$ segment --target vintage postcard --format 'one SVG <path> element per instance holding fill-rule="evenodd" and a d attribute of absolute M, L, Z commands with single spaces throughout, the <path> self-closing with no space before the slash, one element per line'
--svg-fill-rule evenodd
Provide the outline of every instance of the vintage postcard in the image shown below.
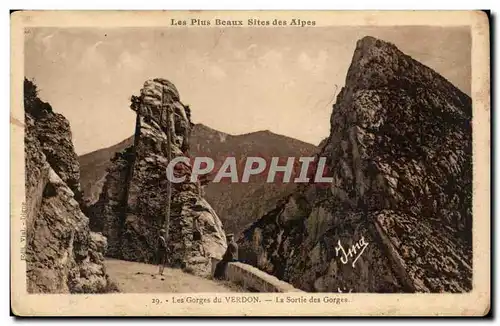
<path fill-rule="evenodd" d="M 18 11 L 11 14 L 11 137 L 11 312 L 20 316 L 482 316 L 490 311 L 490 68 L 488 15 L 479 11 L 366 11 Z"/>

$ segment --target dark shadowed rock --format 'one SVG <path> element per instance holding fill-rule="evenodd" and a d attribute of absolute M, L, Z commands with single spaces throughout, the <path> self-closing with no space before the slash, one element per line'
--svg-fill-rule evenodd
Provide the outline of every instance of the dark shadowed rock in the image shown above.
<path fill-rule="evenodd" d="M 313 291 L 394 292 L 463 292 L 472 290 L 472 172 L 471 99 L 434 71 L 401 52 L 393 45 L 371 37 L 365 37 L 358 42 L 344 87 L 339 94 L 331 118 L 331 133 L 326 142 L 322 142 L 321 156 L 326 157 L 329 175 L 334 181 L 327 188 L 316 185 L 303 186 L 245 231 L 239 241 L 241 250 L 240 256 L 248 262 L 303 289 Z M 339 242 L 346 251 L 357 244 L 356 253 L 347 263 L 342 262 L 343 257 Z M 352 261 L 362 252 L 353 266 Z M 365 249 L 359 242 L 368 244 Z"/>

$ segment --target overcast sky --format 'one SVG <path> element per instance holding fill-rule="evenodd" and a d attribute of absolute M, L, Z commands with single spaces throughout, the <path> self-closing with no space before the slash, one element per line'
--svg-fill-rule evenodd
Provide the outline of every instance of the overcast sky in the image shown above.
<path fill-rule="evenodd" d="M 227 133 L 238 134 L 266 129 L 311 143 L 317 144 L 330 133 L 329 121 L 334 96 L 344 84 L 346 75 L 357 40 L 368 34 L 393 43 L 402 51 L 437 71 L 470 96 L 471 68 L 470 59 L 470 35 L 467 28 L 398 27 L 392 28 L 315 27 L 311 28 L 246 28 L 119 28 L 114 29 L 78 28 L 67 29 L 37 28 L 26 37 L 25 76 L 34 78 L 40 89 L 40 97 L 70 120 L 76 152 L 81 154 L 116 144 L 134 133 L 134 112 L 129 109 L 131 95 L 138 95 L 145 80 L 161 76 L 172 81 L 179 90 L 182 103 L 191 105 L 193 121 Z"/>

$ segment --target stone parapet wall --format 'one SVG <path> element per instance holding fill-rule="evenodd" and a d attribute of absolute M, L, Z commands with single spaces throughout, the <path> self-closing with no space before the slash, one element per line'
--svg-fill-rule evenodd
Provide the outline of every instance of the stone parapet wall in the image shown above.
<path fill-rule="evenodd" d="M 304 292 L 287 283 L 250 265 L 238 262 L 233 262 L 228 264 L 226 272 L 226 279 L 235 284 L 240 285 L 245 289 L 257 292 L 277 292 L 281 293 L 290 292 Z M 213 257 L 211 258 L 212 268 L 212 276 L 214 274 L 217 263 L 221 260 Z"/>

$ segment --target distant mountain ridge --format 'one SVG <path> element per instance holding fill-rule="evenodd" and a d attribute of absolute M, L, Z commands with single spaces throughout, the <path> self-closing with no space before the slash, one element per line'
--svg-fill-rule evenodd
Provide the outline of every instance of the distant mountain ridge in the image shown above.
<path fill-rule="evenodd" d="M 273 133 L 269 130 L 257 131 L 239 135 L 233 135 L 219 131 L 202 124 L 194 124 L 191 131 L 189 156 L 193 157 L 204 156 L 213 158 L 218 166 L 229 156 L 234 156 L 241 165 L 248 156 L 256 156 L 270 158 L 274 156 L 281 157 L 313 156 L 318 150 L 317 146 L 289 137 Z M 225 230 L 229 232 L 237 232 L 263 214 L 276 204 L 276 200 L 282 197 L 296 188 L 294 184 L 267 184 L 264 175 L 251 177 L 249 184 L 210 183 L 204 188 L 206 198 L 222 220 Z M 79 156 L 81 175 L 81 185 L 85 200 L 89 205 L 97 200 L 106 176 L 106 170 L 110 163 L 110 159 L 117 153 L 132 145 L 134 141 L 132 136 L 115 145 Z"/>
<path fill-rule="evenodd" d="M 254 156 L 265 158 L 268 163 L 271 157 L 288 157 L 313 156 L 319 149 L 315 146 L 293 138 L 273 133 L 267 130 L 238 135 L 223 134 L 203 125 L 197 124 L 193 129 L 190 156 L 207 156 L 213 158 L 216 162 L 216 167 L 220 165 L 227 157 L 232 156 L 236 157 L 239 175 L 247 157 Z M 221 218 L 226 231 L 237 233 L 260 216 L 276 205 L 276 201 L 294 190 L 296 185 L 292 183 L 285 184 L 281 183 L 266 183 L 266 175 L 251 176 L 249 183 L 209 183 L 205 189 L 205 196 Z"/>

